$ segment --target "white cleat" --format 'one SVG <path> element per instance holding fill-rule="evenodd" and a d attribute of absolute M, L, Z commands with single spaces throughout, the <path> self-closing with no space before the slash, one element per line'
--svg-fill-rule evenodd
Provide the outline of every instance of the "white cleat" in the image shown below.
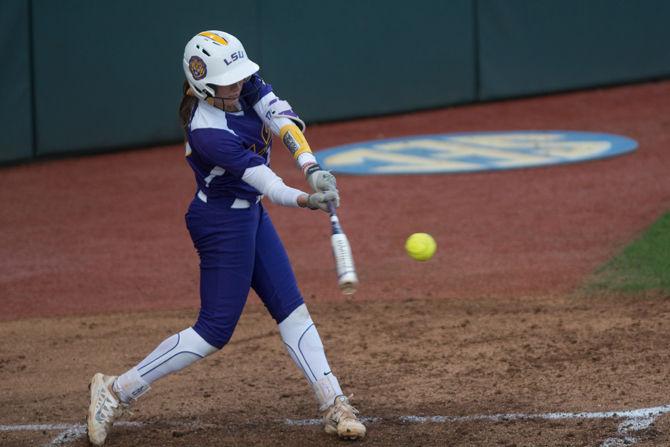
<path fill-rule="evenodd" d="M 91 397 L 87 418 L 87 430 L 90 443 L 97 446 L 102 446 L 111 430 L 114 420 L 122 414 L 125 406 L 120 401 L 111 388 L 117 376 L 107 376 L 100 373 L 96 373 L 91 380 L 89 388 L 90 389 Z"/>
<path fill-rule="evenodd" d="M 363 439 L 366 433 L 366 428 L 363 423 L 358 420 L 359 411 L 352 406 L 346 396 L 342 395 L 336 397 L 332 406 L 327 409 L 323 416 L 324 422 L 324 429 L 326 433 L 333 434 L 337 434 L 341 439 L 352 440 Z"/>

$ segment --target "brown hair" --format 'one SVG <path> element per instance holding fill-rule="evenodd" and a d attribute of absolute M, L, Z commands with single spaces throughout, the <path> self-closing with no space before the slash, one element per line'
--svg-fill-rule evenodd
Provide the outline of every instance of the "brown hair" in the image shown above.
<path fill-rule="evenodd" d="M 183 130 L 185 133 L 194 108 L 198 102 L 198 98 L 196 97 L 189 91 L 190 87 L 187 81 L 184 79 L 183 86 L 183 96 L 180 103 L 179 110 L 179 115 Z"/>

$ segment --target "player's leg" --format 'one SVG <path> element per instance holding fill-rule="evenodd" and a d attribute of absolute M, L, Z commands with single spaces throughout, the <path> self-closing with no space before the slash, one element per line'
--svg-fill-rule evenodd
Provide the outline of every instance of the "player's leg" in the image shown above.
<path fill-rule="evenodd" d="M 150 384 L 162 377 L 183 368 L 223 347 L 230 339 L 239 320 L 249 292 L 254 264 L 255 240 L 258 212 L 250 209 L 239 210 L 226 207 L 212 208 L 196 202 L 196 206 L 191 208 L 187 217 L 187 224 L 196 249 L 200 258 L 200 291 L 201 305 L 198 318 L 194 326 L 168 338 L 153 352 L 128 373 L 119 377 L 116 388 L 123 400 L 131 399 L 144 388 L 142 382 Z M 128 382 L 133 387 L 125 387 Z"/>
<path fill-rule="evenodd" d="M 268 215 L 263 211 L 258 229 L 256 246 L 257 250 L 252 281 L 252 286 L 278 324 L 281 336 L 292 359 L 303 373 L 313 389 L 321 411 L 325 413 L 326 432 L 337 433 L 340 437 L 355 439 L 365 436 L 365 427 L 356 417 L 357 411 L 350 405 L 329 365 L 321 339 L 304 302 L 296 283 L 295 277 L 285 250 Z"/>
<path fill-rule="evenodd" d="M 90 384 L 91 401 L 87 419 L 89 441 L 95 445 L 103 445 L 113 423 L 122 413 L 124 409 L 150 389 L 150 384 L 162 377 L 182 369 L 216 351 L 218 349 L 208 343 L 190 327 L 166 339 L 140 363 L 118 377 L 96 373 L 93 377 Z"/>
<path fill-rule="evenodd" d="M 259 218 L 246 210 L 216 209 L 204 209 L 192 206 L 187 217 L 187 224 L 200 258 L 200 284 L 201 308 L 198 319 L 192 328 L 188 328 L 166 339 L 137 365 L 118 377 L 96 374 L 91 381 L 91 404 L 89 408 L 88 425 L 89 438 L 94 445 L 103 445 L 114 421 L 121 414 L 123 406 L 128 406 L 148 390 L 153 382 L 169 374 L 180 370 L 222 348 L 229 340 L 240 317 L 249 291 L 254 260 L 256 224 Z"/>
<path fill-rule="evenodd" d="M 250 286 L 250 278 L 246 281 L 242 280 L 239 271 L 223 266 L 211 266 L 203 262 L 201 269 L 201 309 L 195 325 L 167 338 L 151 353 L 137 365 L 117 379 L 113 388 L 123 403 L 130 403 L 146 392 L 152 383 L 167 375 L 180 370 L 222 348 L 231 337 L 242 312 Z M 238 260 L 244 256 L 240 252 Z M 246 270 L 251 271 L 250 265 Z"/>
<path fill-rule="evenodd" d="M 362 439 L 366 433 L 366 427 L 357 419 L 358 412 L 350 403 L 347 397 L 343 394 L 338 381 L 329 366 L 321 339 L 305 305 L 303 303 L 287 317 L 279 323 L 280 333 L 289 353 L 310 383 L 315 393 L 319 406 L 324 418 L 324 428 L 327 433 L 336 434 L 343 439 Z"/>

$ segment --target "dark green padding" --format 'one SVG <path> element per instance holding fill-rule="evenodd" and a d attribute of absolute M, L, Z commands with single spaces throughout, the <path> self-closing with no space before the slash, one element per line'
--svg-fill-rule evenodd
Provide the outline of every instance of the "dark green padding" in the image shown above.
<path fill-rule="evenodd" d="M 2 57 L 2 67 L 0 71 L 0 98 L 2 99 L 0 109 L 0 162 L 31 158 L 33 154 L 32 131 L 31 79 L 29 36 L 29 3 L 25 0 L 1 0 L 0 5 L 0 53 Z"/>
<path fill-rule="evenodd" d="M 206 29 L 222 29 L 241 37 L 250 56 L 262 66 L 261 74 L 272 83 L 279 95 L 289 100 L 304 119 L 311 121 L 337 120 L 509 97 L 670 76 L 670 25 L 670 2 L 663 0 L 450 0 L 327 2 L 258 0 L 246 2 L 221 1 L 127 0 L 104 2 L 85 0 L 6 0 L 0 3 L 0 45 L 3 50 L 2 91 L 3 135 L 0 160 L 14 160 L 37 155 L 142 146 L 178 141 L 182 138 L 176 111 L 181 95 L 183 46 L 193 34 Z M 30 77 L 29 11 L 31 10 L 34 78 Z M 31 80 L 35 94 L 35 111 L 31 110 Z"/>
<path fill-rule="evenodd" d="M 261 2 L 261 37 L 265 74 L 279 93 L 288 98 L 306 119 L 320 121 L 399 112 L 475 101 L 474 4 L 469 0 L 399 2 L 395 1 L 373 0 L 350 2 L 316 2 L 308 0 L 281 2 L 267 0 Z"/>
<path fill-rule="evenodd" d="M 483 100 L 589 87 L 670 76 L 670 2 L 663 0 L 478 0 L 480 91 L 479 97 Z"/>
<path fill-rule="evenodd" d="M 183 77 L 181 62 L 184 46 L 190 37 L 205 29 L 225 28 L 243 38 L 249 52 L 258 52 L 257 13 L 254 2 L 211 1 L 119 0 L 104 2 L 85 0 L 33 0 L 34 21 L 37 111 L 38 155 L 74 151 L 85 151 L 119 147 L 149 145 L 181 139 L 177 115 Z"/>
<path fill-rule="evenodd" d="M 232 2 L 117 1 L 104 3 L 76 0 L 60 1 L 34 0 L 38 147 L 38 154 L 88 150 L 175 141 L 181 136 L 175 112 L 180 96 L 182 50 L 189 37 L 204 29 L 222 29 L 241 37 L 250 56 L 262 66 L 262 73 L 307 121 L 326 120 L 410 110 L 475 100 L 473 28 L 474 9 L 470 0 L 420 2 L 410 9 L 402 2 L 375 1 L 330 3 L 305 1 L 283 3 L 274 1 Z"/>

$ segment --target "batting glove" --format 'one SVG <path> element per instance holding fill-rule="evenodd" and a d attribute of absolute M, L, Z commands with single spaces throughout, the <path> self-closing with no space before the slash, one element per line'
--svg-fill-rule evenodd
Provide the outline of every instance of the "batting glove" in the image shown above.
<path fill-rule="evenodd" d="M 308 196 L 307 201 L 307 207 L 314 210 L 319 209 L 326 212 L 329 212 L 328 206 L 328 202 L 332 202 L 336 208 L 339 207 L 339 194 L 337 190 L 329 190 L 331 191 L 317 192 L 312 194 Z"/>
<path fill-rule="evenodd" d="M 321 169 L 321 168 L 317 163 L 308 168 L 306 173 L 308 185 L 316 192 L 337 191 L 337 188 L 335 176 L 329 172 Z"/>

